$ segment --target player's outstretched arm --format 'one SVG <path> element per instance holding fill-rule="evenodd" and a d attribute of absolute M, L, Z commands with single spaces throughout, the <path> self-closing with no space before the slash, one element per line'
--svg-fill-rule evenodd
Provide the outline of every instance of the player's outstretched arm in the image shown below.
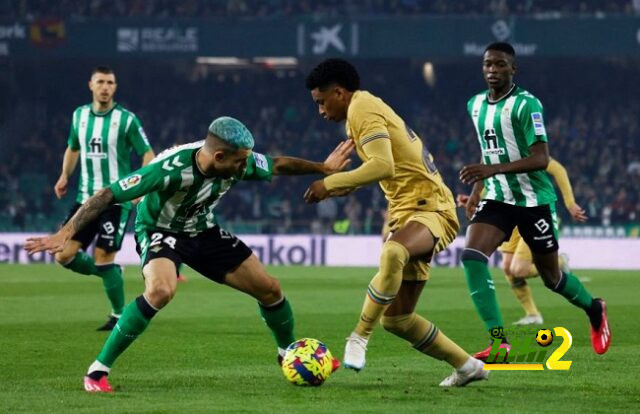
<path fill-rule="evenodd" d="M 358 188 L 368 184 L 393 177 L 395 173 L 393 156 L 390 139 L 387 137 L 383 137 L 370 141 L 363 146 L 363 151 L 368 159 L 356 169 L 346 172 L 342 172 L 312 183 L 305 193 L 304 198 L 305 202 L 309 203 L 313 203 L 321 201 L 329 197 L 346 195 Z"/>
<path fill-rule="evenodd" d="M 346 140 L 341 142 L 323 162 L 314 162 L 298 158 L 283 156 L 273 157 L 273 175 L 292 175 L 319 174 L 330 175 L 343 170 L 351 163 L 350 156 L 354 148 L 354 144 L 352 140 Z"/>
<path fill-rule="evenodd" d="M 24 248 L 30 255 L 45 250 L 52 254 L 62 251 L 67 241 L 76 233 L 98 217 L 110 204 L 114 202 L 114 194 L 108 187 L 101 190 L 85 202 L 68 222 L 56 233 L 51 236 L 30 238 L 26 241 Z"/>
<path fill-rule="evenodd" d="M 460 180 L 466 184 L 471 184 L 497 174 L 514 173 L 521 173 L 546 169 L 550 159 L 549 154 L 548 146 L 546 142 L 537 142 L 529 147 L 532 153 L 529 156 L 513 162 L 489 165 L 481 164 L 475 164 L 464 166 L 460 172 Z"/>

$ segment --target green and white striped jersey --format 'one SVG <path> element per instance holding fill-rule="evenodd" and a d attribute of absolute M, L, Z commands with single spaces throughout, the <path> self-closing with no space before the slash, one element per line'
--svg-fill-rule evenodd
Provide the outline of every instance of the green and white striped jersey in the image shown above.
<path fill-rule="evenodd" d="M 135 227 L 136 232 L 158 229 L 178 233 L 197 233 L 215 226 L 216 222 L 214 210 L 220 199 L 234 184 L 241 180 L 254 180 L 271 181 L 273 169 L 273 158 L 252 151 L 247 161 L 247 166 L 243 173 L 229 179 L 204 176 L 196 164 L 195 158 L 198 150 L 204 145 L 204 140 L 179 146 L 163 151 L 148 165 L 130 174 L 126 177 L 112 184 L 110 188 L 114 194 L 116 202 L 123 202 L 144 196 L 138 205 Z"/>
<path fill-rule="evenodd" d="M 131 112 L 116 103 L 110 111 L 103 113 L 94 113 L 91 103 L 78 107 L 74 112 L 68 140 L 69 149 L 80 151 L 81 172 L 77 197 L 77 202 L 82 204 L 90 197 L 103 188 L 118 180 L 131 172 L 130 155 L 132 148 L 140 157 L 151 148 L 138 118 Z"/>
<path fill-rule="evenodd" d="M 525 90 L 514 85 L 508 94 L 496 102 L 490 102 L 487 90 L 471 98 L 467 105 L 468 112 L 472 119 L 482 151 L 483 163 L 489 165 L 513 162 L 531 155 L 530 146 L 538 142 L 548 142 L 544 124 L 542 104 L 537 98 Z M 519 206 L 530 207 L 552 203 L 556 201 L 555 191 L 545 170 L 539 170 L 526 173 L 497 174 L 484 180 L 486 194 L 485 198 Z"/>

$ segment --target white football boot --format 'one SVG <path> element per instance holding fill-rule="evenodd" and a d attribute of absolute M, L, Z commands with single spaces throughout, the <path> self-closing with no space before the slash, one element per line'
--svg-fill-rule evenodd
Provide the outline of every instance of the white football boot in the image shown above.
<path fill-rule="evenodd" d="M 524 326 L 532 325 L 537 324 L 543 324 L 544 321 L 542 316 L 539 314 L 537 315 L 526 315 L 517 321 L 513 323 L 513 325 Z"/>
<path fill-rule="evenodd" d="M 361 336 L 354 332 L 347 338 L 343 360 L 345 368 L 359 371 L 363 369 L 365 365 L 365 358 L 367 347 L 368 339 Z"/>
<path fill-rule="evenodd" d="M 470 357 L 465 364 L 443 380 L 439 385 L 442 387 L 462 387 L 472 382 L 482 380 L 487 380 L 491 371 L 483 371 L 484 364 L 483 362 L 474 358 Z"/>

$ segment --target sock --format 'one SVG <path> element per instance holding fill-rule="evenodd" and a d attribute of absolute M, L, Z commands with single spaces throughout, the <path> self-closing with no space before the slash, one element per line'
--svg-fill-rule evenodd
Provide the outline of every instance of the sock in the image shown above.
<path fill-rule="evenodd" d="M 260 315 L 272 332 L 278 347 L 285 349 L 293 342 L 295 341 L 294 332 L 294 318 L 291 306 L 287 299 L 284 296 L 282 299 L 274 304 L 267 306 L 259 303 Z"/>
<path fill-rule="evenodd" d="M 457 369 L 463 366 L 470 357 L 463 349 L 450 339 L 443 333 L 439 331 L 435 325 L 427 321 L 428 325 L 426 333 L 420 341 L 414 344 L 414 348 L 425 354 L 430 356 L 436 359 L 445 361 Z"/>
<path fill-rule="evenodd" d="M 380 270 L 372 280 L 369 285 L 359 320 L 354 330 L 355 333 L 365 338 L 369 338 L 374 328 L 388 307 L 393 301 L 400 288 L 402 281 L 402 272 L 410 257 L 407 249 L 401 244 L 392 240 L 390 240 L 384 243 L 380 260 Z"/>
<path fill-rule="evenodd" d="M 526 280 L 517 278 L 510 278 L 512 291 L 513 291 L 516 297 L 525 311 L 527 315 L 539 315 L 540 313 L 533 300 L 530 286 L 527 284 Z"/>
<path fill-rule="evenodd" d="M 151 319 L 157 313 L 157 309 L 153 308 L 142 295 L 126 306 L 118 322 L 105 343 L 96 360 L 108 367 L 111 367 L 115 361 L 140 334 L 145 330 Z"/>
<path fill-rule="evenodd" d="M 551 289 L 566 298 L 572 304 L 583 309 L 587 313 L 594 328 L 599 328 L 601 320 L 601 306 L 599 301 L 595 301 L 591 295 L 577 277 L 571 273 L 567 273 L 561 272 L 561 278 L 557 285 Z"/>
<path fill-rule="evenodd" d="M 98 271 L 93 258 L 84 252 L 79 251 L 69 263 L 62 265 L 65 267 L 77 273 L 85 275 L 97 275 Z"/>
<path fill-rule="evenodd" d="M 470 249 L 464 249 L 461 257 L 464 268 L 464 271 L 471 297 L 478 312 L 485 325 L 486 328 L 490 333 L 493 328 L 501 328 L 504 326 L 500 311 L 498 307 L 494 284 L 488 268 L 488 258 L 482 253 L 476 250 Z"/>
<path fill-rule="evenodd" d="M 113 264 L 108 264 L 106 265 L 100 265 L 96 266 L 98 276 L 102 278 L 103 285 L 107 296 L 111 304 L 113 314 L 116 315 L 122 314 L 125 300 L 123 279 L 120 266 Z"/>
<path fill-rule="evenodd" d="M 562 272 L 558 284 L 551 289 L 560 294 L 566 298 L 570 302 L 574 305 L 581 308 L 587 312 L 591 310 L 593 298 L 590 294 L 584 287 L 577 277 L 571 273 L 566 273 Z"/>
<path fill-rule="evenodd" d="M 96 360 L 90 366 L 87 372 L 87 376 L 94 380 L 99 381 L 103 376 L 107 376 L 110 372 L 110 368 Z"/>

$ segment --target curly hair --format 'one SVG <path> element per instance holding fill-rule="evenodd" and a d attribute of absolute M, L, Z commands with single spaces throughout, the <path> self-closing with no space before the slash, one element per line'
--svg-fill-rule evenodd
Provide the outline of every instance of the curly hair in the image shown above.
<path fill-rule="evenodd" d="M 352 92 L 360 89 L 360 78 L 358 73 L 354 66 L 346 60 L 338 58 L 332 58 L 325 60 L 316 66 L 309 74 L 306 79 L 306 89 L 311 90 L 317 88 L 322 90 L 331 85 L 336 84 Z"/>

